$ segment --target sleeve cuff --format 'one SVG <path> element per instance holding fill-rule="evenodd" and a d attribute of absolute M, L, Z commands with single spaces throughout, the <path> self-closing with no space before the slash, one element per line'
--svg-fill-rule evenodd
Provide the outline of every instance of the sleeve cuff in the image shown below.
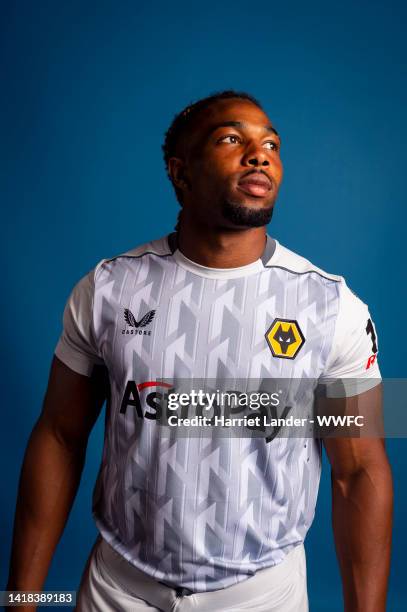
<path fill-rule="evenodd" d="M 74 355 L 69 349 L 68 351 L 60 339 L 54 351 L 55 356 L 76 373 L 89 377 L 91 376 L 94 366 L 103 364 L 103 360 L 91 360 L 84 355 L 78 353 Z"/>
<path fill-rule="evenodd" d="M 339 398 L 356 396 L 373 388 L 382 382 L 382 377 L 354 378 L 339 378 L 328 380 L 328 379 L 319 385 L 321 394 L 327 398 Z"/>

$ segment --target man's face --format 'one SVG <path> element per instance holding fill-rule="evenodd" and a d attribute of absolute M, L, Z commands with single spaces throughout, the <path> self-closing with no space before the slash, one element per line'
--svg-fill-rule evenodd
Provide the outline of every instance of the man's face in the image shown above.
<path fill-rule="evenodd" d="M 192 132 L 184 142 L 180 176 L 186 181 L 182 183 L 183 195 L 183 207 L 189 217 L 207 226 L 221 228 L 243 228 L 265 226 L 270 220 L 282 178 L 283 170 L 279 152 L 280 140 L 264 112 L 250 102 L 236 99 L 218 101 L 199 116 Z"/>

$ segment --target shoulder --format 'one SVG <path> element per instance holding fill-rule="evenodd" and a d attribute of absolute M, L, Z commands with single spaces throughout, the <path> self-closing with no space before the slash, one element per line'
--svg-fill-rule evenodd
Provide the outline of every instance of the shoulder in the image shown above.
<path fill-rule="evenodd" d="M 121 266 L 130 260 L 135 261 L 139 260 L 141 262 L 145 257 L 152 256 L 159 258 L 165 258 L 172 255 L 172 251 L 169 245 L 168 236 L 165 236 L 143 243 L 123 252 L 108 258 L 101 259 L 89 273 L 89 276 L 93 278 L 93 281 L 111 273 L 115 270 L 119 270 Z"/>
<path fill-rule="evenodd" d="M 322 284 L 331 286 L 333 284 L 336 286 L 337 294 L 340 304 L 339 311 L 348 321 L 354 317 L 364 317 L 368 308 L 366 304 L 350 289 L 343 275 L 333 274 L 315 265 L 309 260 L 284 246 L 276 241 L 276 247 L 272 257 L 265 265 L 270 268 L 279 268 L 286 271 L 290 274 L 312 278 L 319 280 Z"/>
<path fill-rule="evenodd" d="M 152 240 L 144 243 L 131 249 L 112 258 L 109 261 L 119 258 L 138 258 L 148 254 L 153 255 L 165 257 L 166 256 L 172 255 L 172 251 L 169 245 L 168 238 L 167 234 L 157 239 Z"/>
<path fill-rule="evenodd" d="M 326 280 L 341 283 L 344 281 L 342 276 L 330 273 L 322 269 L 314 264 L 309 260 L 284 246 L 276 240 L 276 247 L 272 257 L 270 259 L 266 264 L 266 267 L 279 268 L 296 275 L 314 275 Z"/>

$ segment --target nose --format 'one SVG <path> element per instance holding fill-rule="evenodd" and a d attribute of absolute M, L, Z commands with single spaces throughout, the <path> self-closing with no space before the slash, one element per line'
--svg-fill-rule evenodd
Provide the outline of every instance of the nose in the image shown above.
<path fill-rule="evenodd" d="M 270 164 L 267 154 L 264 148 L 260 147 L 252 146 L 249 150 L 249 147 L 243 157 L 242 161 L 243 165 L 249 165 L 254 167 L 261 166 L 269 166 Z"/>
<path fill-rule="evenodd" d="M 252 157 L 252 158 L 248 160 L 248 163 L 253 166 L 256 167 L 260 165 L 263 166 L 269 166 L 269 161 L 266 159 L 260 160 L 256 157 Z"/>

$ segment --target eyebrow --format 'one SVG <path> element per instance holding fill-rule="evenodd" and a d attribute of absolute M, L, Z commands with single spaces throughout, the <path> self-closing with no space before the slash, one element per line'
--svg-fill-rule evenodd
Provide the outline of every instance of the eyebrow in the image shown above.
<path fill-rule="evenodd" d="M 232 127 L 245 128 L 247 127 L 247 123 L 243 122 L 230 120 L 231 121 L 225 121 L 221 123 L 214 125 L 210 128 L 208 132 L 208 136 L 217 129 L 223 127 Z M 264 126 L 265 130 L 269 132 L 273 133 L 280 138 L 280 137 L 277 131 L 273 126 L 269 124 Z"/>

